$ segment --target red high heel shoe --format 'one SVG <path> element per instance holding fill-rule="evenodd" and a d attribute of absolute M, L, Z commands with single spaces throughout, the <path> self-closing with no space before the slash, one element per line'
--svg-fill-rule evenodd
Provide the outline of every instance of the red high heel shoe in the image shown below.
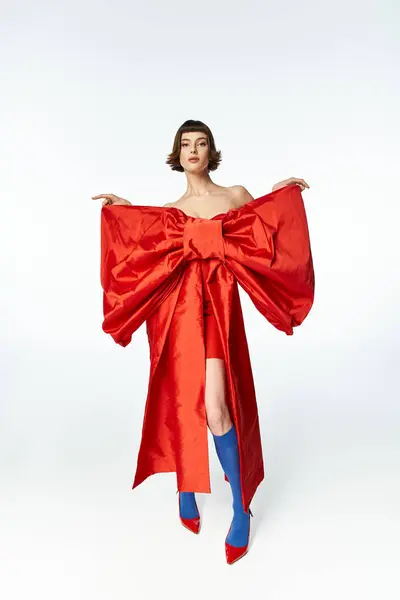
<path fill-rule="evenodd" d="M 226 540 L 231 530 L 232 524 L 228 532 L 227 536 L 225 540 L 225 551 L 227 563 L 230 564 L 234 563 L 246 554 L 248 550 L 249 541 L 250 533 L 250 522 L 249 527 L 247 544 L 242 547 L 236 547 L 229 544 Z M 252 518 L 253 516 L 251 511 L 249 507 L 249 513 Z"/>
<path fill-rule="evenodd" d="M 190 519 L 188 518 L 184 518 L 180 515 L 179 496 L 178 494 L 178 504 L 179 514 L 182 525 L 188 529 L 192 532 L 196 534 L 198 534 L 200 529 L 200 516 L 195 518 Z M 197 504 L 195 499 L 196 508 L 198 509 Z M 180 490 L 177 490 L 177 495 L 179 491 Z"/>

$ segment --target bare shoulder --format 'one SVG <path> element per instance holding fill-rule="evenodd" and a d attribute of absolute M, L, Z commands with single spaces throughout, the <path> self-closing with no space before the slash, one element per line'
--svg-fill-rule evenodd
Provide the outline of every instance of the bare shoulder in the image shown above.
<path fill-rule="evenodd" d="M 253 197 L 245 187 L 241 185 L 234 185 L 229 188 L 231 192 L 233 201 L 236 207 L 238 208 L 255 199 Z"/>
<path fill-rule="evenodd" d="M 174 206 L 175 203 L 167 203 L 161 206 L 165 207 L 170 207 Z"/>

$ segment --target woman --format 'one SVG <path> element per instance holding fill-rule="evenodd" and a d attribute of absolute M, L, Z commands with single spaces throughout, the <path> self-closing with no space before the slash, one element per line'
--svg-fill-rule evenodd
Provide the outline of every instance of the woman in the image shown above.
<path fill-rule="evenodd" d="M 146 317 L 152 358 L 155 364 L 151 371 L 139 463 L 133 488 L 154 472 L 176 471 L 178 476 L 179 512 L 182 524 L 196 534 L 200 528 L 200 517 L 194 491 L 210 492 L 207 476 L 191 476 L 196 466 L 206 470 L 203 416 L 213 436 L 217 455 L 233 495 L 233 517 L 225 542 L 226 560 L 230 565 L 247 553 L 250 530 L 250 501 L 263 475 L 258 417 L 250 363 L 237 290 L 237 280 L 244 287 L 259 310 L 273 325 L 291 335 L 293 326 L 299 325 L 310 310 L 313 301 L 314 279 L 307 224 L 300 194 L 293 194 L 302 236 L 294 251 L 293 267 L 278 266 L 279 245 L 269 256 L 266 252 L 278 239 L 282 248 L 293 235 L 292 216 L 288 204 L 281 209 L 283 192 L 254 199 L 242 185 L 227 187 L 216 185 L 208 175 L 221 163 L 221 152 L 217 151 L 212 131 L 201 121 L 188 120 L 179 127 L 167 162 L 172 170 L 186 173 L 187 191 L 176 201 L 157 208 L 136 206 L 134 210 L 102 208 L 102 282 L 104 293 L 104 330 L 123 346 L 130 342 L 131 336 Z M 130 202 L 113 194 L 99 194 L 92 199 L 103 199 L 103 207 L 119 205 L 133 207 Z M 302 179 L 292 178 L 273 185 L 273 193 L 288 186 L 302 191 L 310 186 Z M 246 258 L 243 248 L 245 236 L 256 245 Z M 160 326 L 165 336 L 161 350 L 157 350 L 156 330 L 159 338 Z M 205 360 L 204 387 L 199 359 L 202 355 Z M 166 405 L 169 409 L 161 420 L 158 413 Z M 288 212 L 289 216 L 279 224 L 277 216 Z M 164 441 L 162 450 L 154 443 L 154 438 Z M 157 279 L 157 271 L 164 268 L 164 276 Z M 161 353 L 168 358 L 161 369 Z M 182 359 L 190 354 L 196 355 L 197 360 Z M 201 309 L 193 308 L 200 296 Z M 294 302 L 289 306 L 287 298 L 291 295 Z M 157 392 L 157 378 L 163 381 Z M 173 281 L 167 290 L 165 282 L 169 280 Z M 158 396 L 167 390 L 162 402 Z M 249 233 L 249 219 L 253 226 Z"/>

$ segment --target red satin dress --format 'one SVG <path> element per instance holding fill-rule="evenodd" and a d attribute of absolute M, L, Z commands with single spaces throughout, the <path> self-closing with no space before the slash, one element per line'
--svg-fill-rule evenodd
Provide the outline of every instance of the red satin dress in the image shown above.
<path fill-rule="evenodd" d="M 304 320 L 312 307 L 314 295 L 314 272 L 306 214 L 299 186 L 291 185 L 257 198 L 238 209 L 232 209 L 208 219 L 192 218 L 176 207 L 108 205 L 101 207 L 101 277 L 104 319 L 102 327 L 122 348 L 130 343 L 134 332 L 145 322 L 150 350 L 150 371 L 133 489 L 154 473 L 175 472 L 179 491 L 211 493 L 207 418 L 204 399 L 206 357 L 223 358 L 226 372 L 226 402 L 237 433 L 243 508 L 247 511 L 252 498 L 264 475 L 260 428 L 256 395 L 239 294 L 238 285 L 247 293 L 258 311 L 276 328 L 289 336 Z M 136 372 L 132 368 L 132 389 L 126 390 L 134 402 L 138 400 L 134 391 Z M 258 398 L 267 403 L 269 398 Z"/>
<path fill-rule="evenodd" d="M 221 338 L 218 329 L 217 321 L 213 310 L 211 297 L 204 282 L 205 275 L 204 270 L 204 260 L 201 263 L 202 270 L 203 292 L 203 307 L 204 327 L 205 349 L 205 358 L 219 358 L 224 359 L 223 346 L 222 348 Z"/>

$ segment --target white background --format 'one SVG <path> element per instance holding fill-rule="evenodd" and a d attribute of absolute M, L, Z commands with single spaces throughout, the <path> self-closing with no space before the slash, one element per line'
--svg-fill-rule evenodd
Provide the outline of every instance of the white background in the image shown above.
<path fill-rule="evenodd" d="M 119 1 L 17 2 L 1 0 L 1 45 L 0 144 L 2 208 L 0 223 L 1 277 L 0 591 L 6 599 L 75 600 L 186 598 L 245 598 L 283 600 L 398 599 L 399 507 L 399 188 L 399 8 L 397 2 L 360 0 L 244 2 Z M 154 475 L 132 491 L 148 378 L 149 359 L 145 325 L 136 333 L 130 346 L 121 348 L 102 332 L 102 297 L 100 283 L 100 201 L 91 200 L 92 194 L 115 193 L 141 205 L 161 205 L 175 200 L 186 190 L 185 175 L 171 171 L 165 163 L 177 128 L 187 119 L 200 119 L 211 127 L 224 161 L 211 178 L 220 185 L 244 184 L 255 198 L 269 192 L 273 184 L 290 176 L 303 177 L 311 187 L 303 193 L 309 222 L 316 279 L 315 307 L 291 338 L 269 325 L 240 290 L 260 412 L 266 477 L 254 497 L 250 552 L 232 567 L 225 564 L 224 541 L 231 519 L 231 497 L 210 439 L 212 495 L 197 495 L 204 526 L 197 537 L 179 525 L 175 474 Z"/>

